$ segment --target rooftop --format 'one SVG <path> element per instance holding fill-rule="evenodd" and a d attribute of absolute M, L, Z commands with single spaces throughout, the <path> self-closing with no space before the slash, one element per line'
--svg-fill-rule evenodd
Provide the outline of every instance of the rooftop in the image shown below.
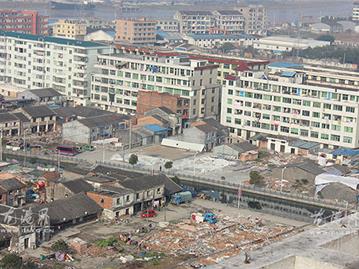
<path fill-rule="evenodd" d="M 82 179 L 74 179 L 76 180 L 67 181 L 62 183 L 62 185 L 63 185 L 73 193 L 76 194 L 82 192 L 86 192 L 91 191 L 94 189 L 92 185 L 84 180 Z"/>
<path fill-rule="evenodd" d="M 19 120 L 14 114 L 7 112 L 3 112 L 5 113 L 0 113 L 0 121 L 1 123 L 8 122 L 14 122 Z"/>
<path fill-rule="evenodd" d="M 77 106 L 75 107 L 62 107 L 54 110 L 58 116 L 65 118 L 75 116 L 83 118 L 92 117 L 103 115 L 108 115 L 113 113 L 108 111 L 86 106 Z"/>
<path fill-rule="evenodd" d="M 253 39 L 254 37 L 254 36 L 242 34 L 237 35 L 215 34 L 189 34 L 190 37 L 196 40 L 200 40 L 205 39 L 209 40 L 216 39 Z"/>
<path fill-rule="evenodd" d="M 212 15 L 212 12 L 210 11 L 197 11 L 187 10 L 183 10 L 178 12 L 184 15 Z"/>
<path fill-rule="evenodd" d="M 9 37 L 28 40 L 31 41 L 43 42 L 59 44 L 60 45 L 65 45 L 77 47 L 89 48 L 102 47 L 106 47 L 106 45 L 99 43 L 88 41 L 83 41 L 71 39 L 62 38 L 49 36 L 35 35 L 20 33 L 16 32 L 0 31 L 0 36 Z"/>
<path fill-rule="evenodd" d="M 130 119 L 130 116 L 124 115 L 114 114 L 111 114 L 107 115 L 102 115 L 94 117 L 90 117 L 78 120 L 80 123 L 90 128 L 98 127 L 102 127 L 114 124 L 119 123 L 126 121 Z"/>
<path fill-rule="evenodd" d="M 41 89 L 34 89 L 29 91 L 40 98 L 49 97 L 54 97 L 61 96 L 63 95 L 54 89 L 52 88 L 45 88 Z"/>
<path fill-rule="evenodd" d="M 31 117 L 36 118 L 49 116 L 53 116 L 57 114 L 52 110 L 46 106 L 42 105 L 44 106 L 26 106 L 22 108 L 24 112 L 25 112 L 31 116 Z"/>

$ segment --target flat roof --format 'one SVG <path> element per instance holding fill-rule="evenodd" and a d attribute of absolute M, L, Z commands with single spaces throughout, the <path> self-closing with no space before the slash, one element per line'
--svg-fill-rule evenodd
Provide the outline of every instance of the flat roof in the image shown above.
<path fill-rule="evenodd" d="M 56 43 L 56 44 L 72 46 L 88 48 L 95 47 L 103 47 L 107 46 L 107 45 L 100 43 L 89 41 L 83 41 L 71 39 L 62 38 L 49 36 L 37 35 L 27 34 L 15 32 L 1 31 L 0 32 L 0 36 L 17 38 L 22 39 L 41 42 Z"/>

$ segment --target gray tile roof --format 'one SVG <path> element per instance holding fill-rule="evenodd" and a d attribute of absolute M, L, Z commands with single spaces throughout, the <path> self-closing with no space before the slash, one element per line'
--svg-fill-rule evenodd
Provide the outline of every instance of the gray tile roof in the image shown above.
<path fill-rule="evenodd" d="M 14 115 L 22 122 L 30 122 L 30 121 L 24 114 L 20 112 L 17 112 L 12 114 Z"/>
<path fill-rule="evenodd" d="M 304 161 L 306 162 L 295 163 L 287 165 L 285 166 L 288 167 L 296 167 L 305 171 L 313 175 L 318 175 L 326 172 L 326 171 L 322 169 L 319 165 L 313 162 L 309 161 Z"/>
<path fill-rule="evenodd" d="M 33 212 L 38 212 L 39 210 L 47 208 L 48 210 L 48 215 L 50 219 L 50 224 L 54 225 L 66 222 L 83 217 L 99 214 L 103 209 L 94 201 L 83 193 L 79 193 L 68 198 L 54 201 L 49 203 L 40 205 L 33 208 Z"/>
<path fill-rule="evenodd" d="M 40 98 L 49 97 L 53 97 L 62 96 L 64 95 L 52 88 L 44 88 L 42 89 L 36 89 L 30 90 L 31 93 L 39 97 Z"/>
<path fill-rule="evenodd" d="M 23 111 L 30 115 L 31 117 L 36 118 L 49 116 L 53 116 L 56 115 L 55 112 L 46 106 L 25 106 L 23 109 Z"/>
<path fill-rule="evenodd" d="M 164 184 L 162 180 L 157 176 L 146 175 L 142 175 L 141 177 L 130 178 L 123 180 L 125 181 L 120 181 L 120 183 L 123 187 L 134 190 L 135 191 L 141 191 L 146 190 L 152 188 L 164 186 Z"/>
<path fill-rule="evenodd" d="M 84 118 L 93 117 L 103 115 L 115 114 L 111 112 L 91 107 L 81 106 L 77 106 L 75 107 L 62 107 L 54 110 L 58 116 L 65 118 L 73 116 Z"/>
<path fill-rule="evenodd" d="M 194 127 L 200 130 L 205 133 L 210 133 L 218 131 L 216 130 L 218 129 L 208 124 L 202 124 L 204 125 L 200 125 L 194 126 Z"/>
<path fill-rule="evenodd" d="M 256 146 L 246 141 L 243 142 L 235 144 L 228 144 L 229 147 L 235 150 L 239 153 L 243 153 L 249 151 L 256 150 L 257 148 Z"/>
<path fill-rule="evenodd" d="M 12 179 L 6 179 L 0 180 L 0 188 L 1 188 L 9 192 L 10 191 L 18 190 L 24 188 L 25 186 L 25 184 L 24 184 L 18 180 L 14 178 L 10 178 Z"/>
<path fill-rule="evenodd" d="M 235 10 L 217 10 L 217 12 L 221 15 L 241 15 L 241 13 L 239 11 Z"/>
<path fill-rule="evenodd" d="M 163 106 L 157 108 L 168 114 L 175 114 L 175 112 L 168 108 Z"/>
<path fill-rule="evenodd" d="M 181 14 L 186 15 L 212 15 L 212 12 L 208 11 L 196 11 L 187 10 L 183 11 L 179 11 Z"/>
<path fill-rule="evenodd" d="M 62 183 L 62 185 L 63 185 L 73 193 L 76 194 L 82 192 L 87 192 L 93 190 L 94 188 L 91 184 L 82 179 L 74 179 L 76 180 L 67 181 Z"/>
<path fill-rule="evenodd" d="M 120 123 L 126 121 L 130 119 L 130 116 L 117 114 L 112 114 L 108 115 L 104 115 L 82 119 L 77 120 L 82 124 L 90 128 L 99 127 L 103 127 L 118 123 Z"/>
<path fill-rule="evenodd" d="M 0 113 L 0 122 L 4 122 L 2 123 L 8 122 L 12 122 L 19 121 L 19 120 L 16 116 L 11 113 L 6 112 L 4 113 Z"/>

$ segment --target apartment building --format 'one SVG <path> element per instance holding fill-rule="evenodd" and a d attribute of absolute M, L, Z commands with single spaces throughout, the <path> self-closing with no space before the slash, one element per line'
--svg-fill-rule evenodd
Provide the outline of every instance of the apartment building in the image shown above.
<path fill-rule="evenodd" d="M 213 13 L 215 20 L 215 28 L 218 33 L 228 34 L 232 35 L 235 34 L 239 34 L 244 32 L 244 25 L 245 23 L 243 15 L 237 10 L 217 10 L 213 12 Z"/>
<path fill-rule="evenodd" d="M 83 40 L 87 32 L 87 30 L 86 23 L 79 20 L 71 19 L 61 19 L 53 25 L 53 36 L 67 38 L 81 40 Z"/>
<path fill-rule="evenodd" d="M 226 80 L 222 95 L 222 106 L 221 123 L 230 128 L 231 136 L 249 139 L 254 135 L 260 133 L 296 138 L 319 143 L 325 148 L 335 148 L 340 147 L 357 148 L 359 144 L 358 122 L 359 116 L 359 95 L 357 90 L 359 86 L 359 77 L 357 72 L 345 71 L 341 70 L 291 64 L 276 63 L 268 66 L 267 71 L 243 71 L 239 77 L 234 77 Z"/>
<path fill-rule="evenodd" d="M 185 34 L 205 34 L 209 33 L 211 29 L 213 29 L 215 25 L 215 21 L 213 13 L 210 11 L 191 11 L 187 10 L 185 11 L 177 11 L 174 17 L 178 22 L 179 24 L 179 29 L 180 33 Z"/>
<path fill-rule="evenodd" d="M 123 43 L 127 43 L 137 45 L 154 45 L 156 38 L 156 21 L 152 20 L 148 20 L 145 18 L 141 18 L 139 19 L 120 19 L 116 21 L 116 40 Z"/>
<path fill-rule="evenodd" d="M 266 9 L 264 6 L 260 5 L 249 5 L 247 6 L 243 6 L 238 8 L 239 12 L 243 15 L 244 19 L 245 33 L 250 34 L 259 34 L 261 35 L 266 33 L 268 21 L 267 23 L 267 14 Z"/>
<path fill-rule="evenodd" d="M 353 7 L 352 18 L 353 21 L 359 23 L 359 2 L 355 2 Z"/>
<path fill-rule="evenodd" d="M 158 21 L 157 20 L 156 28 L 157 30 L 161 30 L 165 32 L 179 32 L 179 26 L 178 21 L 177 21 L 173 19 L 163 19 Z"/>
<path fill-rule="evenodd" d="M 168 93 L 182 97 L 184 99 L 177 113 L 181 113 L 185 119 L 192 119 L 218 115 L 219 111 L 220 88 L 217 82 L 217 65 L 210 64 L 205 60 L 196 60 L 185 57 L 150 55 L 136 55 L 120 52 L 116 54 L 104 55 L 99 55 L 97 65 L 98 71 L 92 76 L 92 86 L 91 101 L 96 105 L 106 110 L 116 111 L 122 113 L 135 113 L 136 109 L 138 93 L 141 90 L 155 91 Z"/>
<path fill-rule="evenodd" d="M 14 10 L 8 10 L 4 9 L 0 11 L 0 31 L 9 31 L 18 32 L 26 34 L 33 34 L 38 35 L 36 34 L 42 35 L 47 34 L 48 26 L 48 17 L 40 15 L 37 11 L 25 10 L 26 11 Z"/>
<path fill-rule="evenodd" d="M 0 31 L 0 82 L 9 83 L 21 88 L 28 89 L 52 88 L 58 91 L 72 100 L 77 104 L 87 104 L 90 98 L 90 84 L 91 78 L 90 74 L 94 72 L 96 60 L 99 53 L 109 53 L 111 49 L 107 46 L 98 43 L 60 38 Z"/>

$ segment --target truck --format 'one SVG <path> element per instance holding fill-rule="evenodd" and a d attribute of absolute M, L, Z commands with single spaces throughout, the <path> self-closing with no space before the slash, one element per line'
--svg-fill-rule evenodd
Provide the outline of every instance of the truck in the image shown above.
<path fill-rule="evenodd" d="M 178 205 L 184 203 L 191 202 L 193 198 L 192 197 L 192 193 L 189 191 L 185 191 L 177 193 L 173 195 L 172 194 L 171 203 L 174 204 Z"/>

